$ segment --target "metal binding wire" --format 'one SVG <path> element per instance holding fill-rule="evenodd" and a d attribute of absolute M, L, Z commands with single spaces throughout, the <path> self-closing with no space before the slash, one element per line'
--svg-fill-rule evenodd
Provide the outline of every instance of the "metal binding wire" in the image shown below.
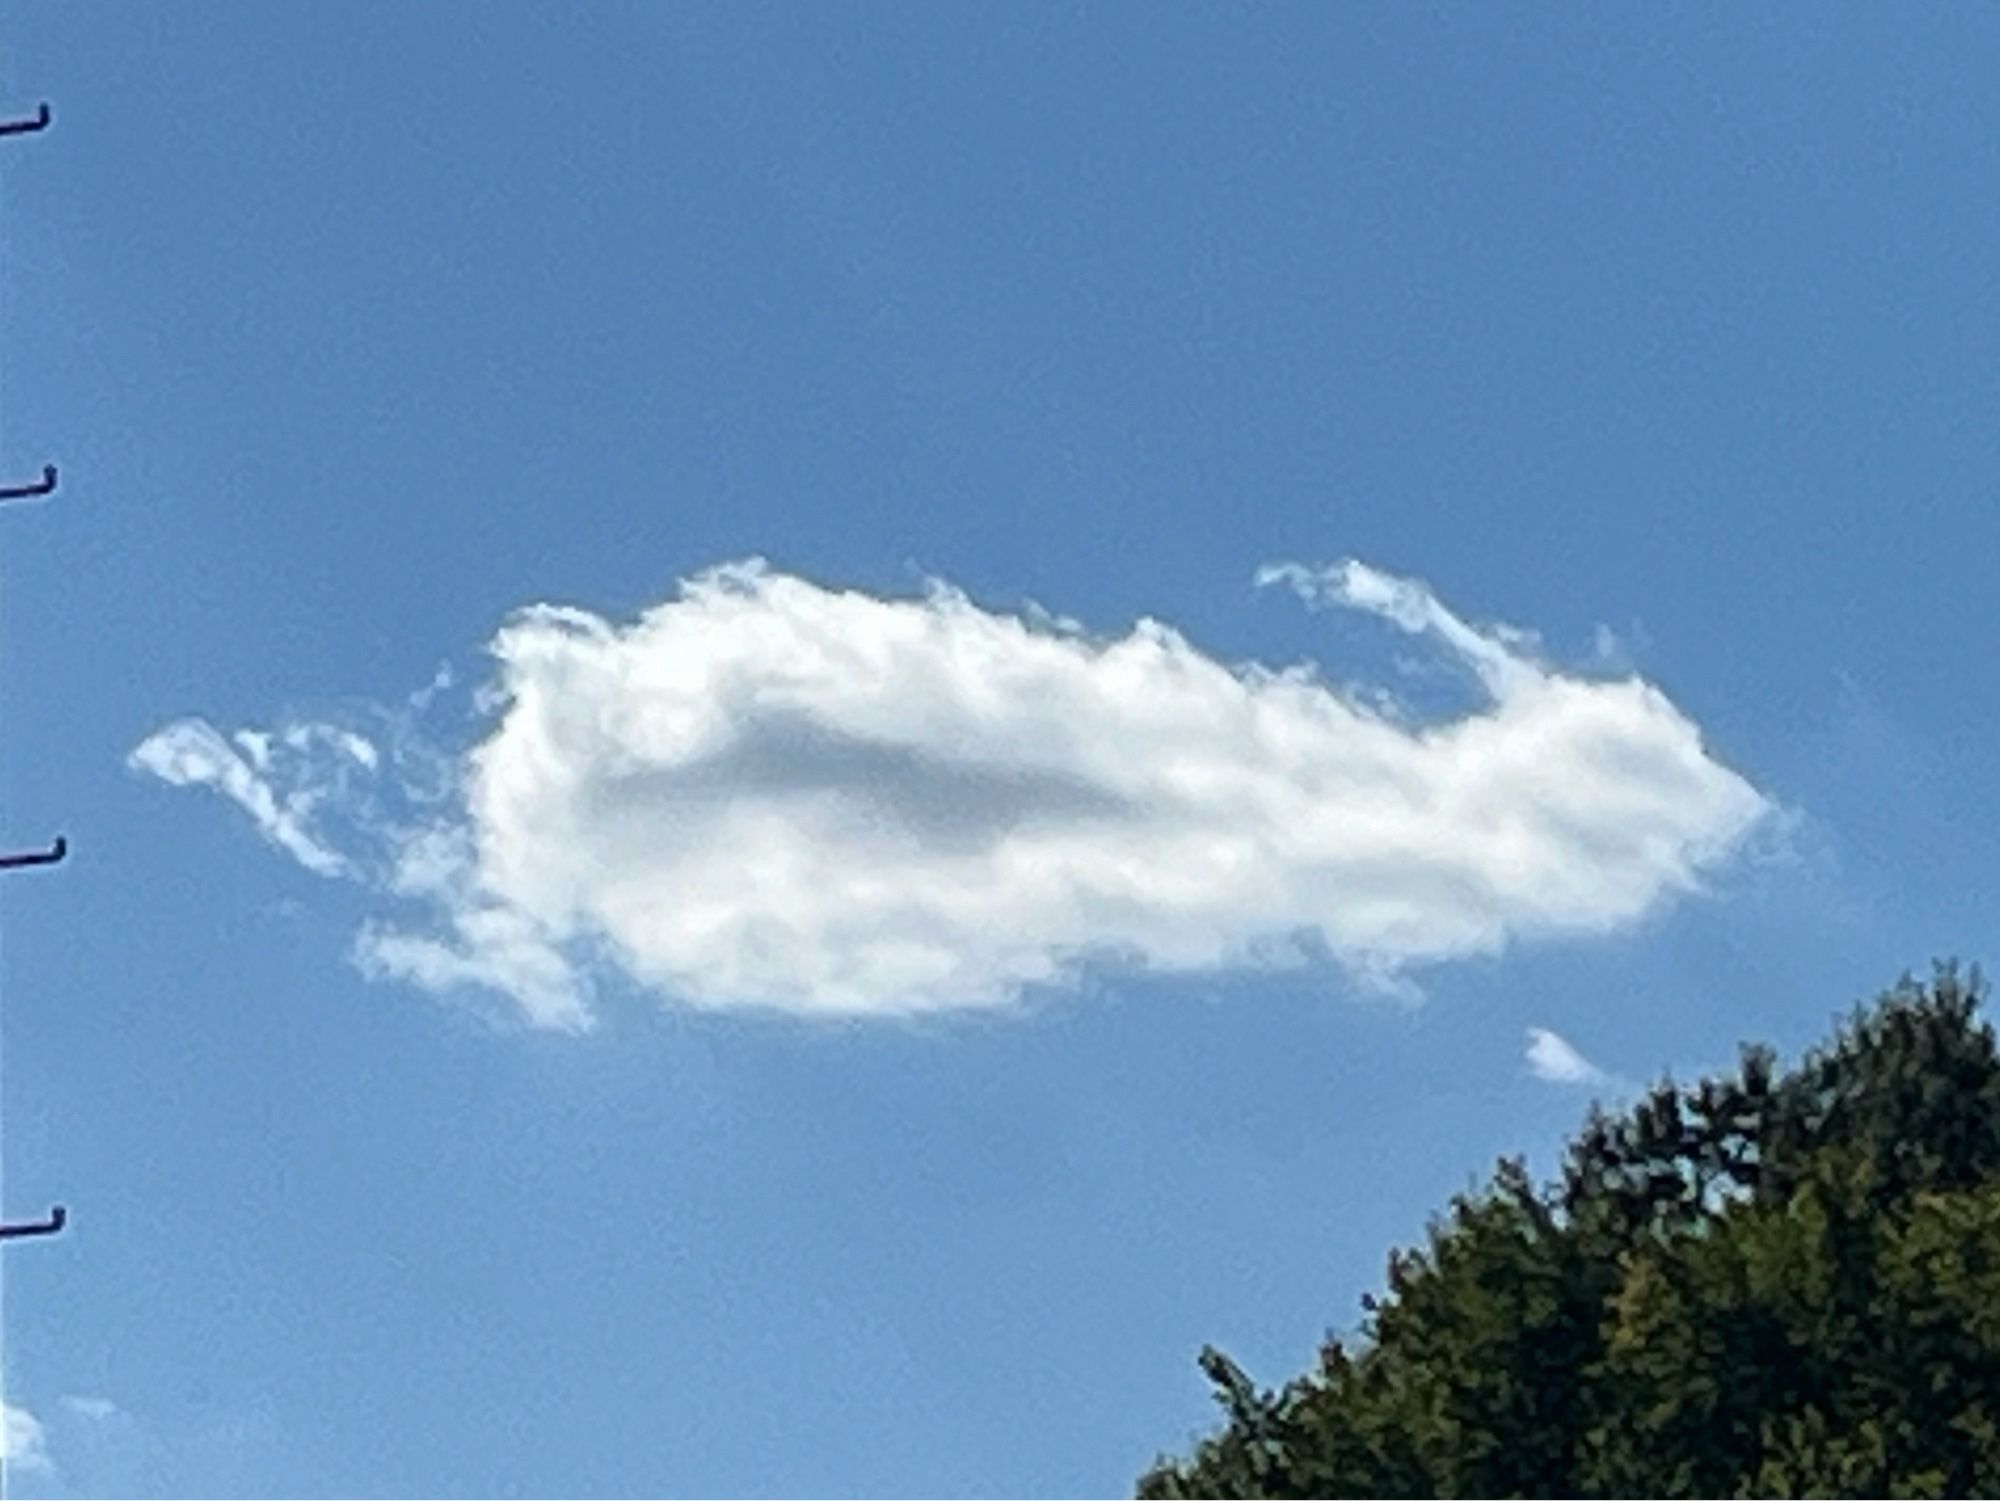
<path fill-rule="evenodd" d="M 68 840 L 58 835 L 47 847 L 0 855 L 0 873 L 57 864 L 67 856 Z M 21 1238 L 36 1238 L 58 1234 L 67 1223 L 67 1210 L 56 1204 L 43 1220 L 0 1224 L 0 1241 Z M 40 480 L 0 488 L 0 503 L 41 498 L 54 492 L 58 474 L 54 464 L 44 464 Z M 42 132 L 52 123 L 52 108 L 44 101 L 32 117 L 0 121 L 0 139 Z M 0 1263 L 0 1408 L 4 1408 L 4 1263 Z M 0 1093 L 0 1199 L 4 1199 L 4 1093 Z M 7 1461 L 4 1449 L 0 1447 L 0 1501 L 6 1495 Z M 0 1064 L 4 1064 L 4 1042 L 0 1042 Z"/>

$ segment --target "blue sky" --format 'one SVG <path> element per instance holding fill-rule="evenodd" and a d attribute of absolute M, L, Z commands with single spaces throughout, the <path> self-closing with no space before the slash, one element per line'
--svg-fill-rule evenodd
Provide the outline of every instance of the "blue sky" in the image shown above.
<path fill-rule="evenodd" d="M 1974 7 L 1506 11 L 1424 7 L 275 5 L 8 7 L 0 98 L 56 105 L 54 130 L 0 147 L 0 464 L 63 467 L 57 498 L 8 513 L 0 569 L 0 813 L 11 845 L 70 835 L 71 864 L 5 884 L 3 1198 L 14 1217 L 69 1203 L 68 1233 L 7 1251 L 3 1334 L 15 1494 L 1110 1494 L 1210 1421 L 1194 1352 L 1212 1339 L 1270 1381 L 1299 1368 L 1445 1197 L 1515 1150 L 1546 1167 L 1597 1086 L 1726 1062 L 1748 1037 L 1796 1051 L 1851 1002 L 1944 954 L 1981 958 L 1997 894 L 1984 613 L 1995 521 L 2000 16 Z"/>

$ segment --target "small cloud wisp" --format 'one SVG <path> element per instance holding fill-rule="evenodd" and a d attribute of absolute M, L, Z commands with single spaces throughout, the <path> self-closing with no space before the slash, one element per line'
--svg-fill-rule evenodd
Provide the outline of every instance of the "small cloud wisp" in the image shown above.
<path fill-rule="evenodd" d="M 1554 1031 L 1539 1027 L 1529 1027 L 1527 1031 L 1526 1066 L 1536 1078 L 1555 1084 L 1602 1087 L 1616 1084 L 1615 1078 L 1587 1058 L 1566 1039 Z"/>

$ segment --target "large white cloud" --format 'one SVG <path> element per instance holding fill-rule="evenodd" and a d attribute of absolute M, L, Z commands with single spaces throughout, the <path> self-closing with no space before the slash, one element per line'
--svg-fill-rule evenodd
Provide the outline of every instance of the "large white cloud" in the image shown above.
<path fill-rule="evenodd" d="M 912 600 L 832 590 L 751 561 L 708 571 L 629 623 L 552 605 L 522 610 L 493 639 L 483 740 L 425 765 L 428 790 L 393 816 L 385 793 L 413 756 L 326 725 L 226 738 L 199 719 L 166 726 L 134 751 L 133 766 L 173 782 L 211 785 L 246 809 L 270 840 L 319 873 L 370 880 L 392 907 L 358 939 L 362 967 L 436 990 L 473 986 L 505 994 L 536 1025 L 587 1026 L 597 981 L 616 973 L 682 1003 L 874 1015 L 993 1005 L 1098 961 L 1182 972 L 1328 955 L 1355 974 L 1393 980 L 1415 966 L 1498 950 L 1517 937 L 1610 931 L 1693 889 L 1771 810 L 1763 796 L 1706 752 L 1698 728 L 1647 682 L 1568 675 L 1538 662 L 1523 632 L 1469 626 L 1420 585 L 1358 565 L 1266 568 L 1258 582 L 1288 584 L 1311 603 L 1366 610 L 1430 641 L 1474 674 L 1483 701 L 1461 717 L 1423 725 L 1302 668 L 1227 667 L 1152 620 L 1105 641 L 1044 613 L 993 614 L 943 584 Z"/>

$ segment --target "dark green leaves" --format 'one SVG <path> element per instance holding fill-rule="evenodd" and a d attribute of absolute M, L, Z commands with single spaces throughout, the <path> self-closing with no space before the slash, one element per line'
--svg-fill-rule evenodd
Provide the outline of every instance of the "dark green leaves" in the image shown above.
<path fill-rule="evenodd" d="M 1392 1253 L 1386 1294 L 1365 1300 L 1368 1338 L 1357 1354 L 1330 1343 L 1318 1368 L 1275 1392 L 1260 1391 L 1228 1357 L 1210 1348 L 1200 1358 L 1225 1413 L 1225 1426 L 1184 1461 L 1163 1461 L 1140 1481 L 1141 1496 L 1952 1495 L 2000 1493 L 2000 1061 L 1991 1031 L 1979 1019 L 1980 979 L 1943 966 L 1927 988 L 1905 981 L 1783 1076 L 1768 1049 L 1746 1047 L 1736 1072 L 1683 1089 L 1663 1082 L 1625 1113 L 1587 1119 L 1554 1186 L 1538 1190 L 1519 1162 L 1502 1162 L 1486 1190 L 1456 1199 L 1421 1249 Z"/>

